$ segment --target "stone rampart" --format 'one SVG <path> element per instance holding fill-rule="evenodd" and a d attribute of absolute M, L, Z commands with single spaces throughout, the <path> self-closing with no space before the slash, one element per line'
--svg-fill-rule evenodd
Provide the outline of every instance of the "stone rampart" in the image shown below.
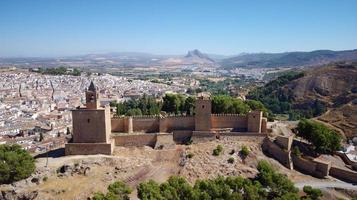
<path fill-rule="evenodd" d="M 232 128 L 233 130 L 240 131 L 247 131 L 247 117 L 245 116 L 240 115 L 236 114 L 212 114 L 211 117 L 211 125 L 213 129 L 222 128 Z"/>
<path fill-rule="evenodd" d="M 165 132 L 171 132 L 175 130 L 191 130 L 191 131 L 195 129 L 195 120 L 193 116 L 167 116 L 169 117 L 161 118 L 160 119 L 160 132 L 164 133 Z"/>
<path fill-rule="evenodd" d="M 133 129 L 134 132 L 139 132 L 152 133 L 159 132 L 159 125 L 160 121 L 159 117 L 133 117 L 132 121 Z"/>
<path fill-rule="evenodd" d="M 289 169 L 292 169 L 292 165 L 290 157 L 290 152 L 286 150 L 282 149 L 276 144 L 266 137 L 263 142 L 262 146 L 262 150 L 267 154 L 273 157 L 277 160 L 283 165 Z"/>
<path fill-rule="evenodd" d="M 291 155 L 293 163 L 294 169 L 295 169 L 303 173 L 311 175 L 319 178 L 323 178 L 329 175 L 329 172 L 331 165 L 329 162 L 325 162 L 317 160 L 314 160 L 307 158 L 300 157 L 295 155 Z"/>
<path fill-rule="evenodd" d="M 126 146 L 124 147 L 134 146 L 138 147 L 143 146 L 148 146 L 155 147 L 155 146 L 157 139 L 157 138 L 156 134 L 138 134 L 136 135 L 127 135 L 113 136 L 113 137 L 115 141 L 115 146 Z"/>
<path fill-rule="evenodd" d="M 173 133 L 173 140 L 177 143 L 182 144 L 188 142 L 192 136 L 192 131 L 190 130 L 174 130 Z"/>
<path fill-rule="evenodd" d="M 175 143 L 173 139 L 173 134 L 171 133 L 160 133 L 162 134 L 157 134 L 157 140 L 155 145 L 155 149 L 171 148 L 175 148 Z"/>
<path fill-rule="evenodd" d="M 126 119 L 122 117 L 117 117 L 119 118 L 112 118 L 111 121 L 112 128 L 112 132 L 124 132 L 126 131 L 125 127 L 125 123 Z"/>
<path fill-rule="evenodd" d="M 345 169 L 340 168 L 335 166 L 332 166 L 329 172 L 330 176 L 332 176 L 338 179 L 343 180 L 343 181 L 352 183 L 356 184 L 357 182 L 357 173 L 351 170 Z"/>

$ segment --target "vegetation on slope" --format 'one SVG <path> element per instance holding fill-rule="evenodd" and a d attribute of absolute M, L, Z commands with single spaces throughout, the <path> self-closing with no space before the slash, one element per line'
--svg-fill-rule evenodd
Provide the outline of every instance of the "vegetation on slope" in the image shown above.
<path fill-rule="evenodd" d="M 258 175 L 253 179 L 246 179 L 239 176 L 235 177 L 231 176 L 225 178 L 221 176 L 214 179 L 197 180 L 193 186 L 188 183 L 184 177 L 171 176 L 166 182 L 160 184 L 152 180 L 141 183 L 137 186 L 138 198 L 142 200 L 191 200 L 228 199 L 235 200 L 244 199 L 248 200 L 259 199 L 263 200 L 266 199 L 297 200 L 302 199 L 317 199 L 322 195 L 320 190 L 309 187 L 304 188 L 306 196 L 300 197 L 298 194 L 298 190 L 290 180 L 285 176 L 276 172 L 268 162 L 264 161 L 260 161 L 258 165 Z M 126 199 L 131 190 L 128 189 L 122 184 L 113 183 L 121 186 L 115 191 L 118 191 L 116 199 Z M 108 193 L 105 195 L 101 193 L 96 193 L 92 199 L 99 200 L 109 200 L 113 195 L 112 184 L 108 188 Z"/>
<path fill-rule="evenodd" d="M 292 81 L 300 78 L 304 76 L 304 73 L 300 72 L 289 72 L 289 73 L 279 77 L 275 80 L 271 81 L 264 86 L 251 91 L 246 98 L 257 100 L 261 102 L 271 111 L 276 114 L 288 114 L 290 120 L 294 120 L 302 118 L 309 118 L 321 115 L 323 113 L 326 111 L 326 107 L 324 103 L 316 98 L 313 103 L 300 108 L 294 105 L 295 101 L 295 96 L 293 92 L 294 88 L 284 87 L 285 86 Z"/>
<path fill-rule="evenodd" d="M 35 168 L 35 162 L 32 156 L 26 151 L 22 149 L 20 145 L 0 145 L 0 184 L 4 184 L 11 183 L 15 181 L 18 181 L 28 177 L 34 172 Z"/>
<path fill-rule="evenodd" d="M 334 131 L 330 129 L 324 125 L 320 123 L 309 120 L 304 119 L 299 122 L 297 129 L 297 135 L 309 141 L 314 145 L 315 151 L 319 152 L 320 153 L 331 153 L 335 151 L 340 150 L 341 146 L 341 140 L 342 140 L 341 136 Z"/>

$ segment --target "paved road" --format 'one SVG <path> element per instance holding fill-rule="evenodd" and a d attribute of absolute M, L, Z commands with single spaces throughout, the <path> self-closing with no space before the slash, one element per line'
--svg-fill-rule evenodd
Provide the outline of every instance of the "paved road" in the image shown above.
<path fill-rule="evenodd" d="M 303 182 L 295 183 L 295 186 L 301 189 L 306 185 L 312 186 L 314 188 L 324 189 L 327 188 L 339 188 L 348 189 L 357 190 L 357 185 L 355 185 L 348 183 L 340 181 L 309 181 L 307 182 Z"/>

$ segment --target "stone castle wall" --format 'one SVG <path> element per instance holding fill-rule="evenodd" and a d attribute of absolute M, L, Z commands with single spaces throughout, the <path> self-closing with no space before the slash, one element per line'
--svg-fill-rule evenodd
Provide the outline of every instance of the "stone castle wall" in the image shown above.
<path fill-rule="evenodd" d="M 126 128 L 125 124 L 127 120 L 126 118 L 121 117 L 119 118 L 112 118 L 111 121 L 112 128 L 112 132 L 126 132 L 127 129 Z"/>
<path fill-rule="evenodd" d="M 351 170 L 345 169 L 340 168 L 335 166 L 332 166 L 329 172 L 330 175 L 336 178 L 347 182 L 354 183 L 356 184 L 357 182 L 357 173 Z"/>
<path fill-rule="evenodd" d="M 159 132 L 160 122 L 160 121 L 159 117 L 154 117 L 156 116 L 151 117 L 149 116 L 147 117 L 134 117 L 132 118 L 133 130 L 135 132 L 155 133 Z"/>
<path fill-rule="evenodd" d="M 276 144 L 269 139 L 270 138 L 265 138 L 262 145 L 262 150 L 279 161 L 280 163 L 289 169 L 292 169 L 292 165 L 290 157 L 290 152 L 281 148 Z"/>
<path fill-rule="evenodd" d="M 177 143 L 182 144 L 188 142 L 192 136 L 193 132 L 194 131 L 188 130 L 174 130 L 173 133 L 173 140 Z"/>
<path fill-rule="evenodd" d="M 172 132 L 175 130 L 191 130 L 191 131 L 195 129 L 195 120 L 193 116 L 168 116 L 170 117 L 161 118 L 160 121 L 160 132 Z"/>
<path fill-rule="evenodd" d="M 291 154 L 294 168 L 306 174 L 308 174 L 319 178 L 323 178 L 329 175 L 330 165 L 330 163 L 320 162 L 321 161 L 307 159 L 293 155 L 292 156 Z"/>
<path fill-rule="evenodd" d="M 129 135 L 113 136 L 113 138 L 115 141 L 115 146 L 126 146 L 124 147 L 133 146 L 139 147 L 142 146 L 149 146 L 154 147 L 156 143 L 157 139 L 157 138 L 156 134 L 139 134 L 137 135 Z"/>
<path fill-rule="evenodd" d="M 212 114 L 211 117 L 211 125 L 213 129 L 218 128 L 229 128 L 236 129 L 242 131 L 247 131 L 247 117 L 245 116 L 240 115 L 236 114 Z"/>

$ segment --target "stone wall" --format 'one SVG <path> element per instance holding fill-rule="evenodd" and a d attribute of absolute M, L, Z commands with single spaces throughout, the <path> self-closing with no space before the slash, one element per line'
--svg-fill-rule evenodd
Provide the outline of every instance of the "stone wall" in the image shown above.
<path fill-rule="evenodd" d="M 175 143 L 173 139 L 173 134 L 171 133 L 160 133 L 162 134 L 157 134 L 157 138 L 155 146 L 155 149 L 171 148 L 175 148 Z"/>
<path fill-rule="evenodd" d="M 148 146 L 155 147 L 156 141 L 157 141 L 157 137 L 156 134 L 138 134 L 136 135 L 127 135 L 113 136 L 115 143 L 116 146 L 126 146 L 126 147 L 130 146 L 134 146 L 138 147 L 143 146 Z"/>
<path fill-rule="evenodd" d="M 247 117 L 245 116 L 240 115 L 236 114 L 212 114 L 211 117 L 211 125 L 213 129 L 218 128 L 232 128 L 233 130 L 240 131 L 247 131 Z"/>
<path fill-rule="evenodd" d="M 332 166 L 329 173 L 330 175 L 338 179 L 343 180 L 343 181 L 352 183 L 356 184 L 357 182 L 357 173 L 351 170 L 345 169 L 340 168 L 335 166 Z"/>
<path fill-rule="evenodd" d="M 293 163 L 294 169 L 295 169 L 304 173 L 307 174 L 320 178 L 324 178 L 324 177 L 328 176 L 331 165 L 330 163 L 325 162 L 316 160 L 312 160 L 307 158 L 300 157 L 293 155 L 291 155 Z"/>
<path fill-rule="evenodd" d="M 276 144 L 266 137 L 263 142 L 262 146 L 262 150 L 269 155 L 273 157 L 277 160 L 283 165 L 289 169 L 292 169 L 292 165 L 290 157 L 290 152 L 286 150 L 282 149 Z"/>
<path fill-rule="evenodd" d="M 126 120 L 126 118 L 120 117 L 121 118 L 117 117 L 119 118 L 112 118 L 111 121 L 112 128 L 112 132 L 125 132 L 126 130 L 124 124 Z"/>
<path fill-rule="evenodd" d="M 189 141 L 192 136 L 192 131 L 188 130 L 176 130 L 174 131 L 173 132 L 173 139 L 176 143 L 183 144 Z"/>
<path fill-rule="evenodd" d="M 65 155 L 87 155 L 102 154 L 111 155 L 113 151 L 114 145 L 113 143 L 67 143 L 69 144 L 65 144 Z"/>
<path fill-rule="evenodd" d="M 133 117 L 132 121 L 133 129 L 134 132 L 140 132 L 151 133 L 155 133 L 159 132 L 159 126 L 160 121 L 159 117 L 154 117 L 154 116 L 152 117 Z"/>
<path fill-rule="evenodd" d="M 282 148 L 288 151 L 292 150 L 291 149 L 292 144 L 293 142 L 293 138 L 295 137 L 291 136 L 287 137 L 288 136 L 278 136 L 275 138 L 275 142 Z"/>
<path fill-rule="evenodd" d="M 170 117 L 160 118 L 160 131 L 161 133 L 168 132 L 172 132 L 178 130 L 191 130 L 191 131 L 195 129 L 195 120 L 193 116 L 168 116 Z"/>

